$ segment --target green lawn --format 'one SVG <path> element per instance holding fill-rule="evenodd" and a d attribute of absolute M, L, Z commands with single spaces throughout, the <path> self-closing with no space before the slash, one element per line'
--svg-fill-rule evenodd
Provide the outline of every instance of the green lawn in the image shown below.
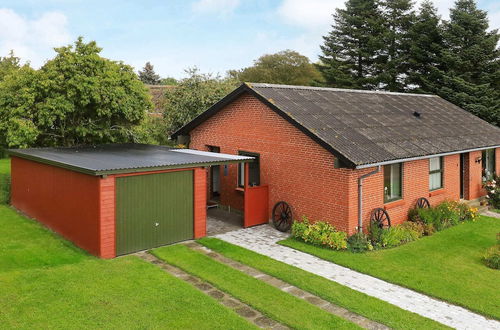
<path fill-rule="evenodd" d="M 222 290 L 232 295 L 272 318 L 294 329 L 358 329 L 357 325 L 339 317 L 331 314 L 303 300 L 289 294 L 277 288 L 212 259 L 183 245 L 174 245 L 153 250 L 154 255 L 198 277 L 202 278 Z"/>
<path fill-rule="evenodd" d="M 0 159 L 0 174 L 6 174 L 10 173 L 10 159 L 8 158 L 3 158 L 5 159 Z"/>
<path fill-rule="evenodd" d="M 337 283 L 287 264 L 280 262 L 268 257 L 214 238 L 202 238 L 198 242 L 215 251 L 220 253 L 229 258 L 245 264 L 314 294 L 332 303 L 346 308 L 352 311 L 368 318 L 386 325 L 394 329 L 441 329 L 447 327 L 439 323 L 421 316 L 399 308 L 393 305 L 373 297 L 364 294 Z"/>
<path fill-rule="evenodd" d="M 419 240 L 396 248 L 360 254 L 335 251 L 313 246 L 289 238 L 279 243 L 353 269 L 465 307 L 474 311 L 500 320 L 500 291 L 498 287 L 500 280 L 500 272 L 485 266 L 481 261 L 484 251 L 496 242 L 496 235 L 500 230 L 500 219 L 486 217 L 482 216 L 477 222 L 464 223 Z"/>
<path fill-rule="evenodd" d="M 9 181 L 10 169 L 10 159 L 0 159 L 0 204 L 5 204 L 8 200 Z"/>
<path fill-rule="evenodd" d="M 206 329 L 249 329 L 255 327 L 247 321 L 190 285 L 164 272 L 159 268 L 133 256 L 124 257 L 111 260 L 102 260 L 92 257 L 53 234 L 35 222 L 18 215 L 14 210 L 0 204 L 0 328 L 45 329 L 95 329 L 99 328 L 114 329 L 153 329 L 162 328 L 183 329 L 187 328 Z"/>

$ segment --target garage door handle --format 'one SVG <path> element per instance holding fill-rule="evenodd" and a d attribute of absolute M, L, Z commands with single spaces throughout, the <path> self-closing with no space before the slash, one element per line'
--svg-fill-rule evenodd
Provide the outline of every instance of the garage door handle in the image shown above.
<path fill-rule="evenodd" d="M 155 226 L 159 226 L 159 223 L 157 222 L 156 221 Z"/>

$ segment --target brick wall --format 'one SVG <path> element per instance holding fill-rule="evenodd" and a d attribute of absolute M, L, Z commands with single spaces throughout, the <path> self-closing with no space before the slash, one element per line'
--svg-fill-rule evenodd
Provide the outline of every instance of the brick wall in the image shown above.
<path fill-rule="evenodd" d="M 316 220 L 327 220 L 342 230 L 347 230 L 347 176 L 353 171 L 345 169 L 334 169 L 334 156 L 254 97 L 248 94 L 240 97 L 192 131 L 190 147 L 199 150 L 208 150 L 207 145 L 218 146 L 222 153 L 237 154 L 239 150 L 260 153 L 261 184 L 269 184 L 269 216 L 275 203 L 282 200 L 287 202 L 292 206 L 295 218 L 299 219 L 304 215 Z M 243 210 L 243 192 L 237 189 L 237 165 L 228 165 L 228 175 L 224 176 L 224 170 L 221 165 L 221 204 L 230 206 L 239 210 Z"/>
<path fill-rule="evenodd" d="M 115 177 L 108 177 L 100 180 L 100 210 L 99 219 L 100 227 L 100 256 L 103 258 L 114 258 L 116 255 L 115 237 L 116 233 L 115 216 Z"/>
<path fill-rule="evenodd" d="M 334 156 L 250 94 L 244 94 L 197 127 L 190 133 L 191 139 L 190 147 L 199 150 L 208 150 L 208 145 L 220 147 L 223 153 L 236 154 L 240 151 L 260 153 L 261 184 L 269 184 L 269 216 L 275 203 L 282 200 L 287 202 L 293 207 L 295 220 L 307 215 L 312 220 L 327 220 L 338 228 L 351 234 L 356 231 L 358 218 L 358 177 L 375 169 L 371 168 L 360 170 L 334 169 Z M 407 219 L 408 210 L 413 207 L 418 197 L 425 197 L 434 205 L 446 199 L 460 199 L 460 155 L 444 156 L 444 188 L 429 193 L 429 159 L 403 163 L 403 197 L 400 201 L 384 204 L 383 166 L 379 173 L 364 180 L 363 222 L 366 229 L 371 210 L 378 207 L 386 208 L 395 224 L 400 223 Z M 237 165 L 230 165 L 226 177 L 221 167 L 221 204 L 242 210 L 243 206 L 243 192 L 236 189 L 237 181 Z M 481 196 L 481 164 L 474 163 L 477 153 L 471 153 L 466 165 L 467 181 L 465 193 L 474 198 Z M 497 168 L 500 168 L 500 151 L 497 155 Z"/>

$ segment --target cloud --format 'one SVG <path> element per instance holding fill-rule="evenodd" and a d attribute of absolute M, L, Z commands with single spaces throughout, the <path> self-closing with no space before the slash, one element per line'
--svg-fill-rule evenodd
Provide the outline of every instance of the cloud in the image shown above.
<path fill-rule="evenodd" d="M 67 27 L 68 24 L 66 16 L 62 13 L 56 11 L 46 12 L 34 19 L 29 19 L 16 13 L 15 11 L 5 8 L 0 8 L 0 56 L 5 56 L 10 50 L 14 50 L 15 55 L 20 57 L 23 61 L 30 61 L 34 67 L 39 67 L 49 58 L 53 57 L 53 52 L 52 48 L 64 45 L 71 41 L 71 37 Z"/>
<path fill-rule="evenodd" d="M 344 0 L 310 0 L 306 1 L 302 0 L 284 0 L 278 8 L 277 12 L 279 16 L 286 23 L 304 28 L 308 30 L 321 30 L 326 31 L 333 22 L 332 14 L 334 13 L 336 8 L 344 8 Z"/>
<path fill-rule="evenodd" d="M 192 10 L 197 13 L 208 13 L 213 14 L 226 15 L 233 12 L 240 4 L 240 0 L 198 0 L 192 4 Z"/>

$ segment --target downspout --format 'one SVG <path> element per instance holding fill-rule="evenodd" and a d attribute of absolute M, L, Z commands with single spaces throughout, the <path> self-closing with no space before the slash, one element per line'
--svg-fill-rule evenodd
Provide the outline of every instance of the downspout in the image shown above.
<path fill-rule="evenodd" d="M 381 168 L 380 164 L 375 170 L 360 176 L 358 179 L 358 232 L 362 232 L 363 220 L 362 222 L 363 201 L 363 188 L 362 190 L 363 184 L 363 180 L 368 177 L 378 173 Z"/>

